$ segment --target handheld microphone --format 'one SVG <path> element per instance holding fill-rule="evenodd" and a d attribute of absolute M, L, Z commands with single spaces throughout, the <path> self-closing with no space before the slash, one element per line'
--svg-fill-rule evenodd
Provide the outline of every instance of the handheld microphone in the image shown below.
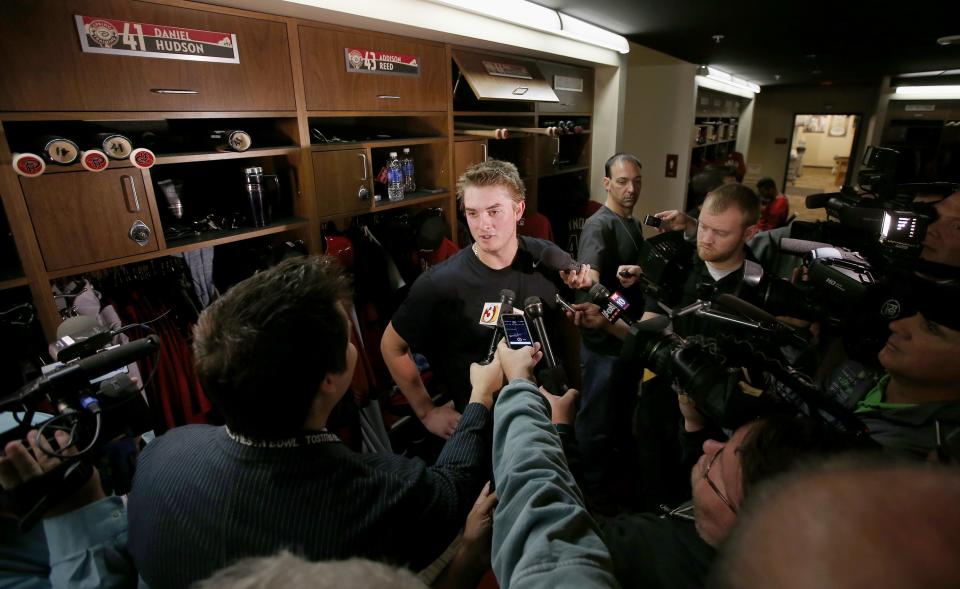
<path fill-rule="evenodd" d="M 524 311 L 534 328 L 538 340 L 541 344 L 541 350 L 547 367 L 539 371 L 539 377 L 545 388 L 553 394 L 562 395 L 567 391 L 566 377 L 563 367 L 557 364 L 543 319 L 543 304 L 541 299 L 535 295 L 524 300 Z"/>
<path fill-rule="evenodd" d="M 541 255 L 540 262 L 547 267 L 553 270 L 560 271 L 578 271 L 582 265 L 578 262 L 574 260 L 570 254 L 564 250 L 554 245 L 551 245 L 544 249 Z"/>
<path fill-rule="evenodd" d="M 0 400 L 0 411 L 21 407 L 35 397 L 44 393 L 49 389 L 59 388 L 65 390 L 82 387 L 92 379 L 127 365 L 157 350 L 160 345 L 160 340 L 155 334 L 109 349 L 92 356 L 66 364 L 63 368 L 38 378 L 22 387 L 14 393 Z"/>
<path fill-rule="evenodd" d="M 592 286 L 588 292 L 589 297 L 591 302 L 598 305 L 601 309 L 601 314 L 611 323 L 616 323 L 617 319 L 622 319 L 629 325 L 634 325 L 634 320 L 623 313 L 630 307 L 630 303 L 618 292 L 611 293 L 601 284 L 597 283 Z"/>
<path fill-rule="evenodd" d="M 513 309 L 513 303 L 516 297 L 515 292 L 509 289 L 502 289 L 500 292 L 500 315 L 512 313 Z M 502 330 L 498 327 L 494 326 L 493 332 L 488 350 L 482 364 L 488 364 L 493 361 L 499 341 L 503 336 Z"/>

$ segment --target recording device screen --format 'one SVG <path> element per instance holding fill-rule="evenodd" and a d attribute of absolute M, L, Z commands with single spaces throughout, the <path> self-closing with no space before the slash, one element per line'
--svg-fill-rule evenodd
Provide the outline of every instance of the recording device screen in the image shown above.
<path fill-rule="evenodd" d="M 662 225 L 662 220 L 659 218 L 649 214 L 645 216 L 643 223 L 648 226 L 658 228 Z"/>
<path fill-rule="evenodd" d="M 532 346 L 534 343 L 528 326 L 524 317 L 518 314 L 507 314 L 501 316 L 500 320 L 508 346 L 512 349 L 519 349 L 526 346 Z"/>
<path fill-rule="evenodd" d="M 915 213 L 907 211 L 884 211 L 880 236 L 880 242 L 895 247 L 905 249 L 917 247 L 921 244 L 925 233 L 919 216 Z"/>

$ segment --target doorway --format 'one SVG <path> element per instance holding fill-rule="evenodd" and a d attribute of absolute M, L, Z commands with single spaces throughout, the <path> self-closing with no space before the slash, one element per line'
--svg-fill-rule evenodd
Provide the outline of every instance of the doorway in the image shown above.
<path fill-rule="evenodd" d="M 784 193 L 790 201 L 790 209 L 801 220 L 816 220 L 826 218 L 823 209 L 806 209 L 804 202 L 807 196 L 827 192 L 835 192 L 848 182 L 852 167 L 850 163 L 856 146 L 861 116 L 853 113 L 837 113 L 821 114 L 812 113 L 795 115 L 791 133 L 790 150 L 784 181 Z"/>

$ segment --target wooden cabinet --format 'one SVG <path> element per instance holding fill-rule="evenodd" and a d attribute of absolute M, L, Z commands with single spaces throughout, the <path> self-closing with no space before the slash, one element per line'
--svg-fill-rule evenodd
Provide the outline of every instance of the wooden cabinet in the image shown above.
<path fill-rule="evenodd" d="M 593 106 L 594 73 L 592 69 L 576 67 L 548 62 L 536 62 L 547 81 L 553 89 L 560 102 L 543 102 L 538 104 L 539 113 L 592 113 Z"/>
<path fill-rule="evenodd" d="M 369 212 L 372 205 L 373 193 L 370 157 L 367 149 L 348 149 L 344 150 L 313 152 L 313 165 L 315 180 L 318 216 L 324 217 Z"/>
<path fill-rule="evenodd" d="M 333 110 L 440 111 L 447 109 L 446 75 L 447 67 L 444 46 L 374 33 L 308 26 L 300 26 L 299 31 L 301 56 L 307 109 L 315 111 Z M 418 73 L 394 73 L 379 68 L 395 66 L 388 61 L 367 62 L 375 71 L 353 68 L 349 64 L 351 50 L 359 50 L 361 57 L 369 52 L 384 52 L 398 56 L 411 56 L 416 58 Z"/>
<path fill-rule="evenodd" d="M 85 264 L 117 259 L 158 250 L 155 227 L 140 171 L 127 168 L 107 170 L 99 173 L 79 172 L 47 174 L 40 177 L 20 180 L 31 220 L 47 270 L 53 271 Z M 130 231 L 139 221 L 150 232 L 144 244 L 140 244 L 131 237 Z"/>
<path fill-rule="evenodd" d="M 485 161 L 487 154 L 487 145 L 485 140 L 459 140 L 454 143 L 454 178 L 457 179 L 472 165 L 479 162 Z"/>
<path fill-rule="evenodd" d="M 284 23 L 130 0 L 4 0 L 0 5 L 0 54 L 7 56 L 0 71 L 0 111 L 230 111 L 295 110 L 296 106 L 286 27 Z M 240 63 L 219 63 L 82 52 L 75 15 L 236 34 Z M 144 41 L 148 48 L 157 40 L 147 37 Z M 117 44 L 122 43 L 122 31 L 118 31 Z"/>

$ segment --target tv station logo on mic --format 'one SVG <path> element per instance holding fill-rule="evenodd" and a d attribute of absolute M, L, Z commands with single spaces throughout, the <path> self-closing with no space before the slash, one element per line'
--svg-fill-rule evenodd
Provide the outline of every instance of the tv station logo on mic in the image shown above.
<path fill-rule="evenodd" d="M 483 307 L 481 315 L 479 320 L 479 324 L 492 327 L 497 327 L 501 306 L 501 302 L 486 302 Z"/>

